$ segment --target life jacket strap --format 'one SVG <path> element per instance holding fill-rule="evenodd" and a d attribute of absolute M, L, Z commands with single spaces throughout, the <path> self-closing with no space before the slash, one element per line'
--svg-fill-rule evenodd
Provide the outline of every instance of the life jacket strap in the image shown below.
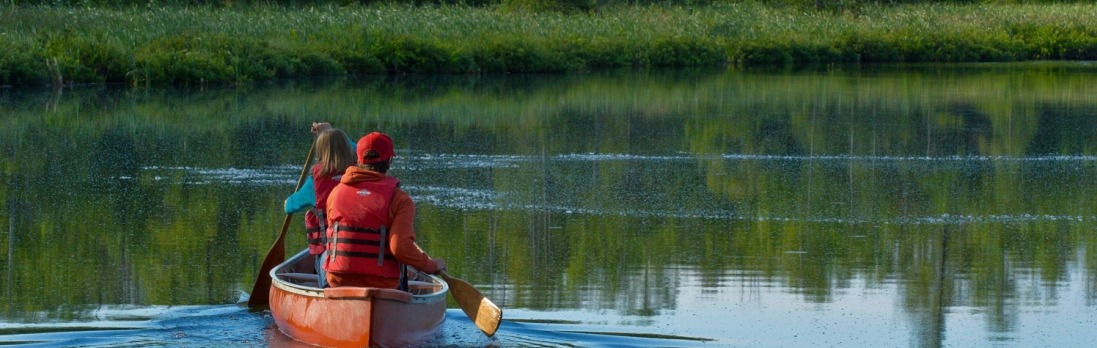
<path fill-rule="evenodd" d="M 327 221 L 326 220 L 326 215 L 323 209 L 318 209 L 314 208 L 313 213 L 317 218 L 320 231 L 325 231 L 327 226 L 326 225 Z"/>
<path fill-rule="evenodd" d="M 341 226 L 337 221 L 333 226 L 334 231 L 332 239 L 331 258 L 333 261 L 336 256 L 346 256 L 376 258 L 378 267 L 383 265 L 385 260 L 395 261 L 395 258 L 387 249 L 388 227 L 383 225 L 381 228 L 367 228 L 352 226 Z M 374 253 L 347 251 L 343 251 L 338 248 L 339 243 L 358 245 L 366 245 L 378 247 L 378 252 Z M 347 232 L 379 234 L 380 238 L 376 240 L 353 238 L 339 238 L 339 231 Z"/>
<path fill-rule="evenodd" d="M 389 255 L 386 255 L 382 253 L 359 252 L 349 251 L 333 251 L 329 250 L 329 254 L 332 255 L 332 260 L 334 260 L 334 256 L 338 255 L 345 256 L 385 259 L 391 261 L 396 261 L 394 257 Z"/>
<path fill-rule="evenodd" d="M 386 253 L 387 249 L 386 249 L 388 230 L 386 226 L 382 225 L 381 230 L 381 236 L 379 245 L 379 249 L 377 257 L 377 265 L 379 266 L 383 265 Z"/>
<path fill-rule="evenodd" d="M 408 272 L 406 264 L 401 264 L 401 272 L 399 280 L 399 284 L 397 289 L 403 291 L 409 291 L 408 279 L 407 274 Z"/>
<path fill-rule="evenodd" d="M 380 229 L 372 228 L 367 228 L 351 226 L 339 226 L 337 222 L 335 229 L 336 232 L 343 231 L 347 232 L 368 233 L 381 234 L 384 226 Z"/>

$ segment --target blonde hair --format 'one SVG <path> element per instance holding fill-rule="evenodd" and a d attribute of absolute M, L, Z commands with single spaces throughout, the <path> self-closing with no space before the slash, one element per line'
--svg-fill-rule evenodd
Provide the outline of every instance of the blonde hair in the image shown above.
<path fill-rule="evenodd" d="M 318 134 L 315 141 L 315 150 L 317 154 L 317 162 L 320 167 L 320 176 L 331 176 L 340 174 L 345 172 L 346 168 L 357 164 L 357 159 L 355 153 L 351 150 L 347 136 L 341 130 L 332 128 L 323 131 Z"/>

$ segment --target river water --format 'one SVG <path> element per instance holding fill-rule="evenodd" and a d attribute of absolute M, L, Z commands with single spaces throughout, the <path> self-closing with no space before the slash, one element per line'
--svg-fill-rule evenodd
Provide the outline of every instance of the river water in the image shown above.
<path fill-rule="evenodd" d="M 452 302 L 442 331 L 426 346 L 883 346 L 1091 347 L 1097 338 L 1097 242 L 1097 67 L 1082 62 L 981 65 L 848 67 L 788 71 L 667 70 L 492 77 L 414 76 L 276 83 L 235 87 L 135 88 L 84 86 L 55 90 L 0 88 L 0 222 L 0 343 L 33 346 L 300 346 L 276 330 L 268 312 L 249 312 L 244 305 L 260 265 L 281 227 L 283 199 L 293 190 L 311 140 L 309 122 L 327 120 L 355 137 L 377 129 L 393 136 L 398 152 L 392 171 L 416 202 L 420 246 L 449 263 L 451 275 L 467 280 L 504 309 L 504 321 L 495 338 L 484 337 Z M 305 245 L 299 216 L 286 242 L 291 253 Z"/>

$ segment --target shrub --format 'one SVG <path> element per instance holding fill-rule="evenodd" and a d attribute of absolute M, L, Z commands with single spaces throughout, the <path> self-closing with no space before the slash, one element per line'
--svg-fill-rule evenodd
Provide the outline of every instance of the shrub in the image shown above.
<path fill-rule="evenodd" d="M 54 75 L 55 79 L 60 78 L 64 83 L 73 82 L 77 83 L 94 82 L 123 82 L 126 72 L 132 68 L 133 60 L 119 44 L 114 39 L 100 35 L 88 36 L 70 32 L 65 35 L 50 36 L 45 40 L 43 54 L 45 59 L 50 62 L 49 73 Z"/>
<path fill-rule="evenodd" d="M 206 50 L 198 39 L 192 36 L 177 36 L 155 40 L 138 50 L 135 58 L 138 69 L 131 79 L 136 82 L 168 83 L 186 85 L 202 84 L 232 81 L 232 69 L 225 62 Z"/>
<path fill-rule="evenodd" d="M 380 61 L 386 72 L 403 73 L 433 73 L 454 72 L 451 63 L 455 61 L 451 51 L 434 42 L 409 36 L 399 36 L 391 38 L 376 39 L 370 50 Z"/>
<path fill-rule="evenodd" d="M 716 44 L 705 40 L 691 39 L 661 39 L 651 44 L 650 53 L 650 66 L 705 66 L 722 65 L 728 62 L 727 54 Z"/>
<path fill-rule="evenodd" d="M 29 45 L 17 43 L 12 41 L 4 40 L 0 36 L 0 47 L 5 47 L 6 49 L 0 51 L 0 85 L 39 85 L 46 84 L 48 80 L 48 75 L 45 68 L 45 59 L 39 55 L 37 51 L 33 49 Z"/>
<path fill-rule="evenodd" d="M 588 11 L 596 8 L 599 4 L 599 0 L 501 0 L 503 8 L 513 10 L 523 10 L 537 12 L 557 11 L 561 12 L 582 11 Z"/>

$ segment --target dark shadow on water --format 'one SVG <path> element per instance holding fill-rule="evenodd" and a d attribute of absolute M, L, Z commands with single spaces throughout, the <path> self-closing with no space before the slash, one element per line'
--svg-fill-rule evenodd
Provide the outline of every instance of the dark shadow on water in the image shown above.
<path fill-rule="evenodd" d="M 135 337 L 140 335 L 142 329 L 80 327 L 56 327 L 52 328 L 42 328 L 32 329 L 33 332 L 0 334 L 0 346 L 39 347 L 51 347 L 92 346 L 106 347 L 113 346 L 131 346 L 134 341 L 127 337 Z"/>
<path fill-rule="evenodd" d="M 63 327 L 24 327 L 4 328 L 0 328 L 0 336 L 23 334 L 38 334 L 47 333 L 70 332 L 95 331 L 126 330 L 133 330 L 138 328 L 105 328 L 89 326 L 84 327 L 80 326 L 73 327 L 71 326 L 65 326 Z"/>
<path fill-rule="evenodd" d="M 660 334 L 631 333 L 623 332 L 590 332 L 574 331 L 570 333 L 586 334 L 597 335 L 616 336 L 638 338 L 642 338 L 664 340 L 680 340 L 691 341 L 708 342 L 715 341 L 714 339 L 695 337 L 690 337 L 670 335 Z"/>
<path fill-rule="evenodd" d="M 611 326 L 589 324 L 581 321 L 563 320 L 548 320 L 528 319 L 512 320 L 504 319 L 495 338 L 501 346 L 584 347 L 687 347 L 710 346 L 714 344 L 722 344 L 718 340 L 701 337 L 691 337 L 651 333 L 616 331 L 624 328 Z M 467 321 L 467 318 L 454 318 L 450 316 L 446 321 Z"/>
<path fill-rule="evenodd" d="M 594 344 L 605 345 L 609 342 L 619 346 L 624 338 L 636 340 L 635 344 L 640 344 L 644 346 L 679 346 L 688 345 L 676 341 L 715 342 L 715 339 L 700 337 L 690 337 L 664 334 L 586 330 L 574 329 L 583 325 L 584 321 L 574 320 L 546 319 L 524 319 L 506 319 L 500 330 L 504 332 L 517 332 L 522 339 L 535 339 L 539 337 L 552 341 L 557 339 L 566 341 L 577 340 L 583 346 Z"/>
<path fill-rule="evenodd" d="M 516 319 L 512 320 L 507 321 L 518 323 L 543 324 L 581 324 L 583 321 L 563 320 L 557 320 L 547 319 L 543 320 L 539 319 Z"/>

